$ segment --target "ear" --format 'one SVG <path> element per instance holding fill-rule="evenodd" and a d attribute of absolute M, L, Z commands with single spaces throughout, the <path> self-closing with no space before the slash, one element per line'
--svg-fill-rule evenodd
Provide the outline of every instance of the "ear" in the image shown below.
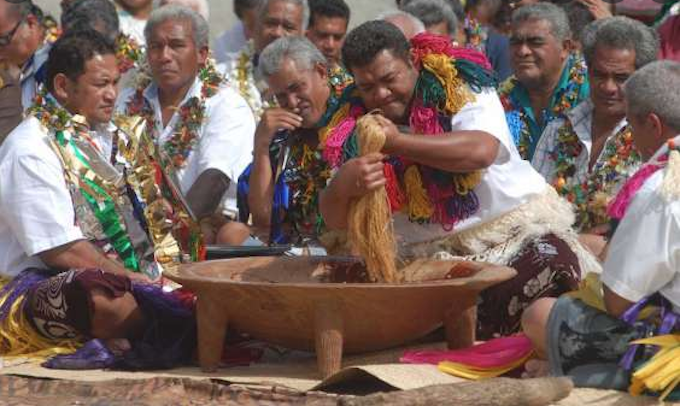
<path fill-rule="evenodd" d="M 57 99 L 61 103 L 68 99 L 70 94 L 72 93 L 72 84 L 70 79 L 63 73 L 59 73 L 54 77 L 53 82 L 53 94 Z"/>
<path fill-rule="evenodd" d="M 659 116 L 652 112 L 647 115 L 646 119 L 652 130 L 652 134 L 655 140 L 661 143 L 665 142 L 666 138 L 665 134 L 666 130 L 665 126 Z"/>
<path fill-rule="evenodd" d="M 321 63 L 316 63 L 314 67 L 314 70 L 320 75 L 323 80 L 326 80 L 328 76 L 328 67 L 325 65 Z"/>
<path fill-rule="evenodd" d="M 209 48 L 207 47 L 203 47 L 199 49 L 198 54 L 198 61 L 199 65 L 203 66 L 206 64 L 209 54 Z"/>
<path fill-rule="evenodd" d="M 36 16 L 32 14 L 30 14 L 26 17 L 25 21 L 27 25 L 31 28 L 35 28 L 36 26 L 40 26 L 40 24 Z"/>
<path fill-rule="evenodd" d="M 571 38 L 567 38 L 569 39 L 565 39 L 562 43 L 562 54 L 565 59 L 569 56 L 569 55 L 575 48 L 577 46 Z"/>

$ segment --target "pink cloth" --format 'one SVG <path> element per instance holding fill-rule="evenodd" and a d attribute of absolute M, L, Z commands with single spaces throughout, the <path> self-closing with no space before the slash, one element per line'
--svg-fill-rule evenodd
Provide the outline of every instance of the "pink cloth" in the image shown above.
<path fill-rule="evenodd" d="M 659 28 L 658 30 L 660 38 L 660 47 L 659 58 L 673 60 L 680 62 L 680 15 L 676 15 L 668 18 Z"/>

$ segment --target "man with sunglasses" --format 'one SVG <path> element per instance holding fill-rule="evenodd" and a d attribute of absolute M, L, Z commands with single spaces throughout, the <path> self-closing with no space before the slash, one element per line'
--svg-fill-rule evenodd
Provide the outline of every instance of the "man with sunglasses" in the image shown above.
<path fill-rule="evenodd" d="M 31 105 L 37 86 L 44 81 L 45 74 L 44 63 L 46 62 L 50 46 L 45 46 L 45 32 L 42 22 L 43 14 L 41 10 L 29 0 L 2 0 L 0 4 L 0 63 L 21 68 L 20 82 L 22 88 L 21 103 L 25 109 Z"/>

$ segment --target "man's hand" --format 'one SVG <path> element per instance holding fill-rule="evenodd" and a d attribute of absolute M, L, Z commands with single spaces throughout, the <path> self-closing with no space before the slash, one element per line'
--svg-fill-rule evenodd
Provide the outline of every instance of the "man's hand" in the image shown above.
<path fill-rule="evenodd" d="M 596 20 L 612 17 L 612 13 L 609 5 L 601 0 L 576 0 L 587 8 Z"/>
<path fill-rule="evenodd" d="M 376 115 L 376 120 L 381 127 L 384 133 L 386 138 L 384 147 L 382 148 L 382 152 L 389 154 L 399 155 L 398 151 L 395 151 L 396 142 L 401 135 L 401 133 L 396 125 L 390 120 L 381 115 Z"/>
<path fill-rule="evenodd" d="M 265 110 L 257 127 L 255 133 L 255 151 L 260 151 L 268 153 L 271 142 L 276 132 L 282 129 L 292 131 L 300 127 L 302 123 L 302 117 L 295 113 L 281 108 L 270 108 Z"/>
<path fill-rule="evenodd" d="M 338 189 L 344 196 L 352 198 L 362 196 L 385 185 L 386 181 L 383 170 L 384 166 L 383 161 L 384 155 L 380 153 L 372 153 L 364 156 L 352 159 L 346 162 L 340 169 L 334 181 L 337 185 Z"/>

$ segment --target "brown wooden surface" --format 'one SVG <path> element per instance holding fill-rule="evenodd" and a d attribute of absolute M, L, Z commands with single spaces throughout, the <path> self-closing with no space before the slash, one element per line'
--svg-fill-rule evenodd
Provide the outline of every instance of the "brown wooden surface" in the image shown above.
<path fill-rule="evenodd" d="M 456 261 L 421 261 L 409 270 L 422 282 L 406 277 L 413 282 L 398 284 L 350 283 L 330 282 L 343 279 L 339 275 L 351 281 L 361 279 L 360 270 L 354 266 L 355 260 L 320 257 L 258 257 L 202 262 L 181 267 L 177 272 L 165 275 L 195 292 L 198 298 L 199 344 L 199 357 L 204 368 L 213 369 L 221 353 L 221 331 L 228 321 L 230 327 L 259 339 L 294 349 L 311 351 L 325 348 L 318 361 L 325 377 L 339 368 L 338 342 L 344 352 L 355 353 L 380 350 L 397 346 L 424 336 L 446 321 L 450 338 L 460 334 L 460 340 L 450 339 L 457 347 L 471 344 L 474 339 L 474 322 L 468 311 L 474 305 L 478 291 L 515 276 L 515 271 L 506 267 Z M 455 270 L 455 275 L 471 275 L 466 277 L 446 279 Z M 467 316 L 460 322 L 455 322 L 461 313 Z M 319 313 L 329 320 L 319 319 Z"/>

